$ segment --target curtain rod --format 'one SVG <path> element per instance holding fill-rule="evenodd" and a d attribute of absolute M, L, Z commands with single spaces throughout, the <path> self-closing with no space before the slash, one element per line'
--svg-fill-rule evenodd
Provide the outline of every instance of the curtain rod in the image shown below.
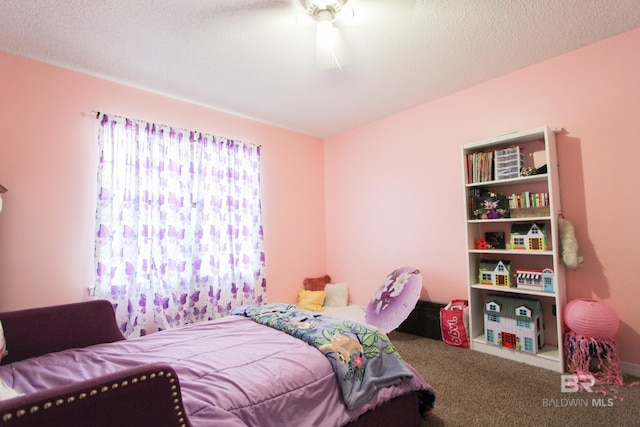
<path fill-rule="evenodd" d="M 94 117 L 99 120 L 102 113 L 100 111 L 90 110 L 89 109 L 89 113 L 96 116 Z M 216 136 L 215 135 L 205 132 L 195 131 L 183 128 L 179 128 L 181 129 L 188 132 L 194 132 L 207 135 Z M 233 138 L 227 138 L 227 139 L 245 143 L 245 141 L 239 140 L 237 140 Z M 262 145 L 249 142 L 248 144 L 251 144 L 259 147 L 262 148 Z M 161 126 L 174 127 L 175 129 L 175 126 L 168 125 L 164 125 L 160 124 Z M 140 120 L 142 121 L 149 122 L 146 120 Z M 137 119 L 130 119 L 133 120 L 139 120 Z"/>

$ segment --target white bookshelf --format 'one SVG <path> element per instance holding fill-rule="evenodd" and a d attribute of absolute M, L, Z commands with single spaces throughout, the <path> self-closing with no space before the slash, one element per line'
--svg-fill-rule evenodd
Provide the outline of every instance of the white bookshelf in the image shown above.
<path fill-rule="evenodd" d="M 543 127 L 512 133 L 494 138 L 464 145 L 462 149 L 464 197 L 467 248 L 468 296 L 470 310 L 469 327 L 471 349 L 561 372 L 565 371 L 562 348 L 562 310 L 566 302 L 564 267 L 561 262 L 558 235 L 558 219 L 561 212 L 555 134 L 548 126 Z M 530 298 L 539 300 L 543 306 L 544 344 L 535 354 L 487 342 L 484 329 L 484 301 L 488 294 Z M 470 190 L 480 189 L 507 195 L 527 192 L 548 194 L 548 214 L 525 217 L 476 218 L 473 204 L 469 202 Z M 480 182 L 471 182 L 468 164 L 468 154 L 500 150 L 517 145 L 524 153 L 524 165 L 536 169 L 546 164 L 546 173 Z M 545 250 L 532 250 L 510 249 L 508 244 L 511 226 L 520 223 L 536 223 L 544 225 L 546 242 Z M 506 260 L 511 262 L 512 287 L 479 284 L 479 265 L 481 260 Z M 555 286 L 553 291 L 521 289 L 516 287 L 515 270 L 539 270 L 550 267 L 554 273 Z M 478 249 L 475 241 L 484 237 L 485 232 L 503 231 L 507 247 L 503 249 Z"/>

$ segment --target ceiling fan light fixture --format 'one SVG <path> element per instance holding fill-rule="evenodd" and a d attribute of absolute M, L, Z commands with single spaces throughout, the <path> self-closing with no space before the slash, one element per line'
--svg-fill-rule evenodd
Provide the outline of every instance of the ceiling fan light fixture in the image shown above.
<path fill-rule="evenodd" d="M 330 17 L 330 21 L 334 21 L 343 10 L 348 0 L 300 0 L 301 5 L 304 7 L 308 15 L 314 20 L 318 22 L 321 20 L 326 20 L 329 15 Z"/>
<path fill-rule="evenodd" d="M 337 30 L 333 25 L 333 21 L 326 16 L 324 18 L 320 17 L 320 20 L 317 21 L 317 36 L 316 34 L 317 61 L 321 68 L 330 69 L 342 69 L 342 68 L 336 56 L 335 48 L 337 36 Z"/>
<path fill-rule="evenodd" d="M 350 6 L 346 6 L 348 0 L 299 0 L 306 12 L 307 17 L 317 24 L 317 33 L 316 37 L 317 57 L 318 64 L 323 68 L 343 70 L 337 57 L 338 41 L 337 29 L 333 24 L 337 21 L 342 21 L 346 23 L 353 21 L 354 12 Z"/>
<path fill-rule="evenodd" d="M 317 41 L 319 46 L 323 48 L 332 48 L 336 37 L 335 30 L 331 21 L 329 20 L 322 20 L 317 22 Z"/>

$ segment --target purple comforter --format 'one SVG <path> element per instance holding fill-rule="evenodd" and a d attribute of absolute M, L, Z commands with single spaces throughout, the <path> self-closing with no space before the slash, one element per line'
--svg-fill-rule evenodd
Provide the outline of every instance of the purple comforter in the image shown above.
<path fill-rule="evenodd" d="M 185 408 L 193 426 L 320 426 L 341 426 L 382 402 L 412 390 L 432 390 L 413 368 L 408 367 L 414 374 L 412 380 L 377 391 L 369 402 L 353 410 L 346 410 L 334 371 L 326 357 L 315 348 L 293 337 L 243 317 L 230 316 L 224 318 L 159 332 L 145 337 L 54 353 L 0 367 L 0 378 L 9 386 L 20 392 L 29 393 L 147 363 L 167 362 L 176 370 L 180 381 Z"/>

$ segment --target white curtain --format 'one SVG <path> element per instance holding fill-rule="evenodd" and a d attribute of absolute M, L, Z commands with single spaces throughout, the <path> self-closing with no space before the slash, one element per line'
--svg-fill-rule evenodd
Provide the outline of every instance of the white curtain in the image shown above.
<path fill-rule="evenodd" d="M 159 329 L 225 316 L 234 306 L 266 303 L 265 267 L 260 198 L 260 146 L 121 117 L 103 115 L 99 133 L 98 193 L 95 249 L 96 275 L 96 297 L 110 299 L 114 304 L 120 328 L 126 336 L 146 335 L 146 308 L 153 307 L 155 326 Z"/>

